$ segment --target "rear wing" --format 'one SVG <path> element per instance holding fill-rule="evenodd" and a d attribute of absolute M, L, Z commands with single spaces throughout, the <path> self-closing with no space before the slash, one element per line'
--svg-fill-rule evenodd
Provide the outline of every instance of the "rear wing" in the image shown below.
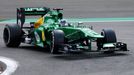
<path fill-rule="evenodd" d="M 43 16 L 49 12 L 50 10 L 50 8 L 44 7 L 26 7 L 24 8 L 17 8 L 17 24 L 20 24 L 21 26 L 22 27 L 25 22 L 25 16 Z"/>

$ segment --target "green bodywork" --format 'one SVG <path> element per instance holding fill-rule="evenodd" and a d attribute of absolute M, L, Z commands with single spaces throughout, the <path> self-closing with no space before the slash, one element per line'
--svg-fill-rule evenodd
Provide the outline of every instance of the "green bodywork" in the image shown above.
<path fill-rule="evenodd" d="M 60 15 L 62 14 L 61 11 L 57 10 L 51 10 L 45 15 L 47 16 L 43 16 L 44 20 L 44 24 L 42 25 L 39 26 L 41 27 L 34 29 L 34 32 L 33 33 L 36 38 L 33 42 L 33 44 L 34 44 L 41 47 L 45 47 L 46 45 L 50 45 L 51 43 L 50 36 L 52 31 L 56 29 L 61 30 L 64 32 L 66 40 L 67 39 L 68 39 L 68 43 L 73 43 L 76 41 L 78 42 L 75 42 L 81 44 L 81 40 L 79 43 L 79 40 L 83 39 L 90 40 L 88 41 L 96 40 L 98 38 L 102 38 L 104 37 L 100 34 L 99 34 L 91 29 L 89 28 L 82 27 L 78 27 L 78 26 L 74 24 L 74 25 L 63 27 L 60 25 L 60 20 L 63 19 L 62 16 L 59 16 L 60 13 Z M 91 42 L 88 46 L 91 50 Z M 44 35 L 46 36 L 42 37 L 44 33 Z M 46 38 L 45 39 L 45 40 L 42 39 Z"/>

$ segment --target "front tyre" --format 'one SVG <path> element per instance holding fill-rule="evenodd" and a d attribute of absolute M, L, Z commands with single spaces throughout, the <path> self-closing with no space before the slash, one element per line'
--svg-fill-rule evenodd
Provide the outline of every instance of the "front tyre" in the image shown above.
<path fill-rule="evenodd" d="M 102 36 L 104 36 L 104 38 L 101 38 L 97 39 L 97 42 L 98 50 L 102 50 L 100 49 L 103 48 L 103 44 L 108 43 L 116 43 L 117 41 L 116 35 L 114 31 L 110 29 L 103 29 L 101 33 Z M 114 51 L 105 51 L 104 53 L 108 54 L 109 53 L 114 53 Z"/>
<path fill-rule="evenodd" d="M 61 30 L 55 30 L 51 32 L 51 46 L 50 50 L 52 54 L 59 54 L 60 53 L 59 50 L 60 45 L 64 44 L 64 32 Z"/>
<path fill-rule="evenodd" d="M 59 51 L 60 45 L 64 44 L 64 32 L 61 30 L 53 30 L 51 33 L 51 45 L 50 50 L 52 54 L 59 54 L 60 52 Z"/>
<path fill-rule="evenodd" d="M 116 35 L 114 31 L 110 29 L 103 29 L 101 33 L 101 35 L 105 36 L 104 37 L 103 42 L 106 43 L 116 43 L 117 42 Z"/>
<path fill-rule="evenodd" d="M 110 29 L 103 29 L 102 33 L 100 34 L 104 36 L 103 43 L 116 43 L 117 41 L 116 35 L 114 31 Z M 107 54 L 111 54 L 115 52 L 113 51 L 106 51 L 103 53 Z"/>
<path fill-rule="evenodd" d="M 6 25 L 4 29 L 3 36 L 4 42 L 7 47 L 18 47 L 20 45 L 21 41 L 21 31 L 22 33 L 20 26 L 16 24 L 12 25 Z"/>

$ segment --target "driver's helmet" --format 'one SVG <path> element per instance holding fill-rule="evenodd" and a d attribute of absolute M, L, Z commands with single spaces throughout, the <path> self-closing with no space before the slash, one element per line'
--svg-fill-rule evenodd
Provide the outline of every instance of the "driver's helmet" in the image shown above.
<path fill-rule="evenodd" d="M 63 19 L 61 19 L 60 22 L 61 26 L 66 26 L 67 22 L 67 20 Z"/>

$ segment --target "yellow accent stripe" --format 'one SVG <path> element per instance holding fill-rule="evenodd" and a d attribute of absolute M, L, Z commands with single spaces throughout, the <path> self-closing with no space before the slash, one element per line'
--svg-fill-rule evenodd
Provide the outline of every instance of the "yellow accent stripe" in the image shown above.
<path fill-rule="evenodd" d="M 42 31 L 42 40 L 45 41 L 46 40 L 44 31 Z"/>

